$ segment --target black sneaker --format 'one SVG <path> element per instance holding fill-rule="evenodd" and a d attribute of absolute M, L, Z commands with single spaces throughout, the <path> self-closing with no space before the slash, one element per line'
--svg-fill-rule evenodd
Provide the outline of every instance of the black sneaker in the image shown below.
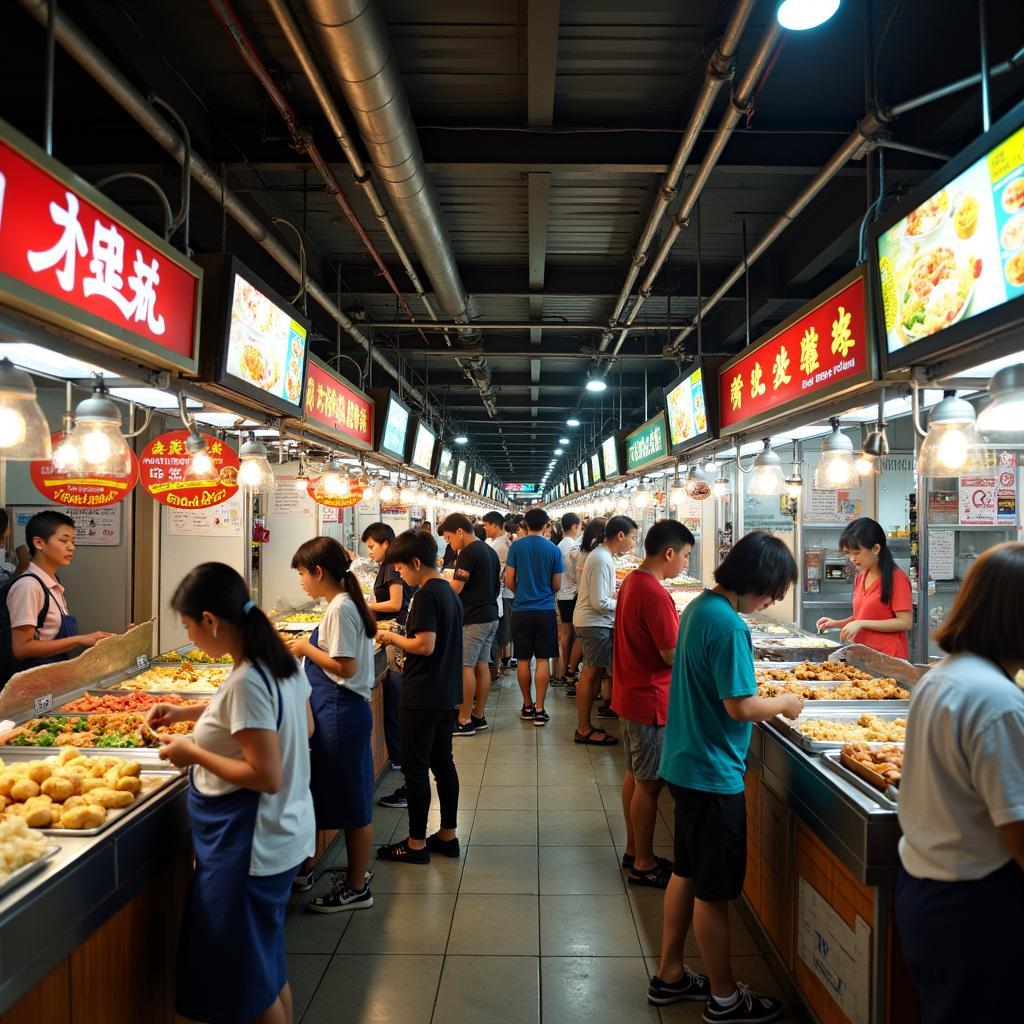
<path fill-rule="evenodd" d="M 536 711 L 533 705 L 526 705 L 524 704 L 521 710 L 520 715 L 521 719 L 528 720 L 534 719 Z"/>
<path fill-rule="evenodd" d="M 387 808 L 403 809 L 408 807 L 406 789 L 407 787 L 403 786 L 396 789 L 392 794 L 382 797 L 377 801 L 378 805 Z"/>
<path fill-rule="evenodd" d="M 783 1004 L 778 1000 L 763 996 L 753 992 L 744 985 L 738 984 L 738 1000 L 729 1007 L 724 1007 L 713 997 L 709 998 L 702 1018 L 708 1024 L 766 1024 L 777 1019 L 783 1013 Z"/>
<path fill-rule="evenodd" d="M 379 847 L 377 851 L 377 856 L 379 860 L 401 863 L 420 864 L 430 864 L 430 853 L 428 849 L 414 849 L 409 847 L 407 838 L 399 842 Z"/>
<path fill-rule="evenodd" d="M 313 888 L 315 881 L 315 872 L 304 873 L 306 874 L 301 873 L 296 875 L 292 883 L 292 891 L 300 893 L 309 891 Z"/>
<path fill-rule="evenodd" d="M 575 698 L 576 694 L 576 685 L 572 683 L 567 683 L 565 687 L 565 696 L 571 698 Z"/>
<path fill-rule="evenodd" d="M 596 712 L 596 717 L 604 719 L 618 719 L 619 715 L 607 704 L 599 706 Z"/>
<path fill-rule="evenodd" d="M 538 727 L 544 727 L 550 720 L 550 715 L 542 708 L 540 709 L 536 709 L 533 718 L 533 724 Z"/>
<path fill-rule="evenodd" d="M 476 729 L 471 721 L 466 723 L 458 722 L 453 732 L 453 736 L 457 737 L 462 736 L 467 737 L 476 735 Z"/>
<path fill-rule="evenodd" d="M 432 853 L 437 853 L 450 858 L 458 858 L 460 855 L 460 844 L 458 838 L 450 840 L 442 840 L 437 832 L 427 837 L 426 842 L 428 851 Z"/>
<path fill-rule="evenodd" d="M 345 883 L 338 883 L 329 892 L 316 897 L 307 903 L 307 909 L 316 913 L 328 914 L 343 911 L 369 908 L 373 906 L 373 898 L 367 885 L 360 891 L 350 889 Z"/>
<path fill-rule="evenodd" d="M 476 731 L 482 731 L 489 728 L 489 724 L 484 716 L 478 717 L 474 715 L 471 715 L 471 724 Z"/>
<path fill-rule="evenodd" d="M 566 679 L 563 677 L 555 677 L 550 680 L 550 686 L 564 686 L 566 683 Z"/>
<path fill-rule="evenodd" d="M 668 1005 L 681 1001 L 704 1001 L 710 997 L 710 984 L 707 976 L 695 973 L 685 966 L 683 977 L 675 983 L 664 982 L 656 975 L 651 978 L 648 993 L 648 1002 L 654 1005 Z"/>

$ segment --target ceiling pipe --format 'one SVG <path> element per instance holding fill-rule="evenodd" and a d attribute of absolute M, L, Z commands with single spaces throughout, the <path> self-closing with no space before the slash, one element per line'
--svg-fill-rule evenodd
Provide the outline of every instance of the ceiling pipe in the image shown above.
<path fill-rule="evenodd" d="M 607 331 L 607 323 L 562 321 L 504 321 L 500 322 L 482 321 L 472 321 L 472 325 L 475 329 L 493 331 L 512 330 L 521 331 L 537 329 L 562 332 L 583 331 Z M 688 324 L 678 322 L 674 324 L 645 324 L 642 329 L 653 332 L 677 331 Z M 397 328 L 410 326 L 405 322 L 372 320 L 367 322 L 367 326 L 378 328 Z M 441 322 L 435 325 L 422 325 L 423 331 L 432 332 L 458 329 L 461 325 Z"/>
<path fill-rule="evenodd" d="M 690 182 L 686 193 L 644 279 L 637 297 L 622 328 L 615 328 L 619 333 L 613 353 L 620 351 L 645 302 L 651 296 L 655 281 L 681 232 L 689 225 L 690 217 L 704 188 L 742 116 L 751 111 L 756 92 L 771 66 L 776 49 L 785 31 L 774 17 L 766 27 L 755 53 L 709 145 L 699 169 Z M 605 336 L 602 348 L 606 348 L 614 330 Z M 610 372 L 612 364 L 606 364 L 603 370 L 604 376 Z"/>
<path fill-rule="evenodd" d="M 55 23 L 56 40 L 168 154 L 181 165 L 186 159 L 185 145 L 179 135 L 145 98 L 62 11 L 58 11 Z M 239 199 L 202 157 L 192 151 L 190 165 L 191 177 L 219 204 L 223 203 L 226 212 L 299 284 L 302 280 L 300 265 L 287 249 Z M 370 352 L 375 363 L 397 381 L 401 378 L 398 369 L 366 337 L 316 282 L 308 282 L 307 293 L 365 350 Z M 47 0 L 20 0 L 23 7 L 45 28 L 48 20 Z M 413 386 L 405 386 L 404 392 L 421 404 L 426 405 L 424 395 Z"/>
<path fill-rule="evenodd" d="M 469 298 L 462 283 L 435 192 L 427 172 L 411 112 L 394 56 L 383 12 L 375 0 L 306 0 L 306 7 L 328 61 L 340 85 L 382 184 L 445 313 L 460 326 L 460 336 L 472 342 L 476 332 L 470 324 Z M 466 377 L 476 387 L 490 416 L 497 415 L 496 397 L 491 386 L 489 368 L 482 355 L 459 361 Z"/>
<path fill-rule="evenodd" d="M 732 78 L 738 44 L 757 0 L 738 0 L 725 30 L 706 66 L 704 80 L 675 155 L 663 179 L 654 203 L 634 251 L 632 262 L 609 322 L 613 326 L 617 324 L 628 301 L 634 284 L 648 257 L 648 251 L 671 201 L 675 198 L 683 171 L 724 83 Z M 603 351 L 610 342 L 612 332 L 608 332 L 601 345 Z"/>
<path fill-rule="evenodd" d="M 313 140 L 311 132 L 299 125 L 297 116 L 263 63 L 228 0 L 209 0 L 211 6 L 228 33 L 244 61 L 260 83 L 287 126 L 294 148 L 308 157 L 319 175 L 327 193 L 332 196 L 355 231 L 411 323 L 415 325 L 415 318 L 386 264 L 347 200 L 333 172 Z M 426 336 L 420 331 L 424 343 L 428 343 Z"/>

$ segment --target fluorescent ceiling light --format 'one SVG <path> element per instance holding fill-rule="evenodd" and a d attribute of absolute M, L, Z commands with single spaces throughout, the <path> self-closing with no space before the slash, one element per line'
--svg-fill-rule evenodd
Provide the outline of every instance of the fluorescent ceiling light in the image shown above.
<path fill-rule="evenodd" d="M 971 377 L 991 377 L 1001 369 L 1024 362 L 1024 351 L 1022 351 L 969 368 L 956 376 Z M 12 355 L 12 361 L 18 362 Z"/>
<path fill-rule="evenodd" d="M 777 10 L 777 20 L 782 27 L 790 30 L 801 31 L 816 28 L 833 17 L 840 6 L 840 0 L 782 0 Z"/>
<path fill-rule="evenodd" d="M 195 418 L 198 422 L 215 427 L 226 428 L 234 427 L 239 418 L 235 413 L 207 411 L 195 413 Z M 242 419 L 241 424 L 242 428 L 258 426 L 257 422 L 249 419 Z"/>
<path fill-rule="evenodd" d="M 595 394 L 604 392 L 608 387 L 607 383 L 603 378 L 596 376 L 592 376 L 587 381 L 585 386 L 587 391 Z"/>
<path fill-rule="evenodd" d="M 120 399 L 156 409 L 178 409 L 178 396 L 153 388 L 141 387 L 110 387 L 110 394 Z M 202 403 L 191 399 L 187 399 L 187 407 L 194 409 L 203 408 Z"/>
<path fill-rule="evenodd" d="M 8 358 L 17 366 L 28 371 L 63 379 L 89 379 L 92 374 L 109 372 L 98 366 L 81 362 L 66 355 L 29 343 L 12 343 L 0 345 L 0 356 Z"/>
<path fill-rule="evenodd" d="M 575 428 L 580 426 L 580 420 L 575 417 L 569 417 L 566 422 L 569 427 Z"/>

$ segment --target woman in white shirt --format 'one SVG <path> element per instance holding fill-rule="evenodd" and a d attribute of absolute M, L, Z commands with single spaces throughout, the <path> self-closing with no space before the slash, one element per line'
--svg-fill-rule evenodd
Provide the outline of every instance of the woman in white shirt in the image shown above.
<path fill-rule="evenodd" d="M 298 572 L 300 584 L 309 597 L 328 601 L 322 621 L 309 639 L 295 639 L 288 644 L 293 654 L 304 659 L 304 668 L 312 690 L 311 703 L 316 728 L 310 745 L 313 799 L 318 830 L 345 830 L 348 867 L 329 892 L 313 899 L 307 906 L 312 912 L 327 913 L 372 907 L 373 899 L 366 881 L 371 846 L 374 775 L 371 743 L 373 728 L 371 693 L 375 681 L 373 639 L 376 635 L 376 625 L 343 547 L 331 537 L 317 537 L 301 545 L 290 563 Z M 312 888 L 313 878 L 308 872 L 297 880 L 298 888 Z"/>
<path fill-rule="evenodd" d="M 903 951 L 922 1001 L 924 1024 L 1016 1019 L 1013 978 L 1024 959 L 1024 693 L 1015 678 L 1024 667 L 1024 543 L 1006 543 L 986 551 L 970 569 L 946 621 L 933 638 L 948 656 L 920 680 L 911 699 L 899 802 L 901 868 L 895 904 Z"/>
<path fill-rule="evenodd" d="M 147 716 L 152 727 L 196 719 L 194 736 L 161 736 L 160 756 L 178 767 L 190 767 L 189 805 L 196 864 L 184 911 L 177 971 L 177 1011 L 184 1018 L 216 1024 L 237 1024 L 240 1020 L 274 1024 L 292 1021 L 292 999 L 285 962 L 284 923 L 293 880 L 301 861 L 315 850 L 314 812 L 309 790 L 309 686 L 264 613 L 255 607 L 240 575 L 221 563 L 204 563 L 192 571 L 177 588 L 171 605 L 180 616 L 192 643 L 215 659 L 228 654 L 235 667 L 209 704 L 182 707 L 158 703 Z"/>

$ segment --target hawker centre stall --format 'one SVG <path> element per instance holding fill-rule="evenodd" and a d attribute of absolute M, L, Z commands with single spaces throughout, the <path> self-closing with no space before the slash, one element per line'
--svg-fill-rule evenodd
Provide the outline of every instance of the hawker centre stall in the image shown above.
<path fill-rule="evenodd" d="M 76 557 L 60 576 L 81 634 L 101 630 L 114 634 L 70 661 L 17 673 L 0 691 L 0 754 L 5 803 L 56 794 L 70 772 L 108 777 L 112 796 L 102 808 L 24 805 L 27 833 L 6 817 L 0 883 L 0 1021 L 71 1020 L 62 1008 L 72 999 L 77 1020 L 113 1019 L 109 993 L 116 992 L 118 1020 L 171 1019 L 175 934 L 192 863 L 184 777 L 156 757 L 157 738 L 143 721 L 152 702 L 207 700 L 231 670 L 194 651 L 168 602 L 182 576 L 205 560 L 225 561 L 245 577 L 257 602 L 286 631 L 310 631 L 321 616 L 298 586 L 290 558 L 300 543 L 323 532 L 356 549 L 364 525 L 382 518 L 398 531 L 453 507 L 479 510 L 496 489 L 474 465 L 468 487 L 455 487 L 452 451 L 436 425 L 388 391 L 367 394 L 310 351 L 310 320 L 249 268 L 229 254 L 188 258 L 12 129 L 0 123 L 0 496 L 11 517 L 6 560 L 15 563 L 29 517 L 46 507 L 62 510 L 76 522 Z M 380 687 L 373 692 L 375 770 L 386 769 Z M 376 568 L 363 558 L 354 565 L 367 592 Z M 386 671 L 385 651 L 376 650 L 376 674 Z M 321 854 L 334 837 L 319 836 Z"/>
<path fill-rule="evenodd" d="M 798 722 L 780 719 L 755 727 L 746 776 L 748 863 L 744 900 L 813 1019 L 906 1023 L 921 1016 L 892 922 L 899 833 L 897 813 L 907 702 L 919 677 L 939 653 L 928 636 L 943 621 L 969 565 L 988 546 L 1021 537 L 1020 427 L 1024 408 L 1024 279 L 1011 231 L 1024 206 L 1024 106 L 1018 108 L 870 227 L 862 266 L 709 376 L 707 365 L 690 366 L 666 391 L 666 408 L 633 432 L 624 431 L 626 484 L 616 475 L 580 495 L 570 483 L 563 504 L 587 514 L 627 512 L 644 525 L 670 514 L 692 525 L 700 552 L 690 566 L 705 586 L 733 539 L 755 528 L 770 530 L 792 546 L 801 573 L 791 599 L 768 611 L 773 623 L 751 621 L 760 693 L 794 690 L 808 699 Z M 852 572 L 836 540 L 847 523 L 862 515 L 877 519 L 899 564 L 912 578 L 915 605 L 908 663 L 856 644 L 788 654 L 786 646 L 814 636 L 816 619 L 849 614 Z M 933 318 L 930 306 L 918 310 L 912 275 L 938 252 L 961 282 L 954 308 Z M 660 437 L 641 445 L 641 462 L 630 461 L 629 439 Z M 624 454 L 609 444 L 611 461 Z"/>

